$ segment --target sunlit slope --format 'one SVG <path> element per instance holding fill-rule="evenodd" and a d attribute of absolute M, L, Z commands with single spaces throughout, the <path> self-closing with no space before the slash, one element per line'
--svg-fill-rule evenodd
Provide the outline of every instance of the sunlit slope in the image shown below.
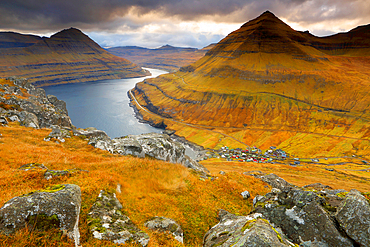
<path fill-rule="evenodd" d="M 247 23 L 223 39 L 200 60 L 176 73 L 164 75 L 156 79 L 147 80 L 137 85 L 133 92 L 141 105 L 157 115 L 184 123 L 228 129 L 228 131 L 246 131 L 256 129 L 267 131 L 288 131 L 296 136 L 296 133 L 317 134 L 334 137 L 359 138 L 363 141 L 369 137 L 369 105 L 370 63 L 368 26 L 357 28 L 347 33 L 323 38 L 319 38 L 307 33 L 295 31 L 268 11 L 259 17 Z M 249 144 L 265 145 L 258 137 L 245 138 L 247 134 L 239 133 L 238 139 Z M 279 144 L 292 136 L 283 135 L 286 137 L 275 137 Z M 167 125 L 181 132 L 181 128 L 165 121 Z M 154 118 L 148 114 L 143 113 L 144 117 Z M 353 148 L 350 144 L 347 151 Z M 217 141 L 212 145 L 217 146 Z"/>
<path fill-rule="evenodd" d="M 139 67 L 126 59 L 117 57 L 106 51 L 79 30 L 74 28 L 70 28 L 57 33 L 49 38 L 18 34 L 14 33 L 0 33 L 0 76 L 4 77 L 11 76 L 19 76 L 24 77 L 37 84 L 49 84 L 68 83 L 109 79 L 114 79 L 136 77 L 144 76 L 146 73 Z"/>

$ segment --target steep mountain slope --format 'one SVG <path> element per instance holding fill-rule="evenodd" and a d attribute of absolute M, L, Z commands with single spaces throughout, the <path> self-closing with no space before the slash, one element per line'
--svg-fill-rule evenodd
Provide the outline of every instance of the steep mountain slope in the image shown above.
<path fill-rule="evenodd" d="M 136 46 L 114 47 L 106 49 L 114 55 L 128 59 L 141 66 L 146 67 L 160 69 L 172 72 L 177 70 L 181 67 L 192 63 L 204 56 L 208 49 L 206 48 L 199 50 L 195 48 L 189 48 L 175 47 L 168 45 L 163 46 L 155 49 L 150 49 Z"/>
<path fill-rule="evenodd" d="M 179 72 L 162 76 L 156 79 L 147 80 L 136 85 L 132 92 L 139 104 L 156 115 L 150 115 L 139 107 L 140 113 L 149 120 L 154 122 L 163 121 L 166 125 L 191 140 L 209 147 L 218 148 L 223 144 L 241 145 L 241 143 L 266 147 L 280 145 L 294 153 L 317 155 L 335 155 L 347 153 L 368 155 L 365 146 L 368 145 L 370 113 L 368 107 L 370 103 L 369 91 L 370 81 L 369 26 L 358 27 L 349 32 L 322 38 L 316 37 L 306 32 L 295 31 L 270 12 L 266 12 L 257 18 L 246 23 L 239 29 L 231 33 L 206 53 L 204 57 L 192 64 L 181 68 Z"/>
<path fill-rule="evenodd" d="M 31 81 L 39 85 L 46 84 L 72 83 L 74 82 L 91 81 L 107 79 L 114 79 L 145 76 L 146 72 L 136 65 L 125 59 L 114 56 L 106 51 L 79 30 L 74 28 L 70 28 L 57 33 L 49 38 L 6 32 L 0 33 L 0 76 L 19 76 L 28 78 Z"/>

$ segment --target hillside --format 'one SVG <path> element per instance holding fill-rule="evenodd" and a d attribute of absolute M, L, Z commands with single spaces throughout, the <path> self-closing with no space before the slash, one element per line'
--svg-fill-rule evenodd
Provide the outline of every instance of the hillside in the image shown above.
<path fill-rule="evenodd" d="M 68 117 L 65 103 L 54 96 L 46 96 L 44 89 L 36 88 L 23 78 L 0 79 L 0 168 L 0 246 L 116 246 L 119 242 L 127 246 L 146 246 L 150 247 L 169 246 L 221 246 L 226 247 L 238 242 L 240 246 L 247 241 L 246 246 L 257 245 L 262 241 L 269 246 L 297 246 L 304 242 L 317 241 L 333 246 L 368 246 L 369 236 L 368 230 L 370 209 L 369 198 L 369 164 L 345 164 L 330 170 L 323 164 L 305 164 L 294 167 L 280 163 L 268 164 L 250 162 L 246 166 L 237 162 L 226 162 L 225 171 L 220 173 L 214 168 L 209 175 L 181 165 L 160 160 L 153 153 L 167 156 L 166 149 L 175 157 L 181 154 L 180 144 L 151 139 L 145 136 L 146 142 L 151 149 L 140 158 L 133 156 L 138 152 L 140 140 L 131 141 L 132 136 L 110 140 L 104 132 L 91 128 L 84 130 L 75 128 Z M 214 160 L 200 162 L 210 168 L 220 166 Z M 107 151 L 104 143 L 114 141 L 114 150 Z M 155 220 L 164 218 L 162 223 L 155 225 Z M 73 221 L 73 233 L 67 225 Z M 176 233 L 180 233 L 176 236 L 161 229 Z M 133 235 L 142 237 L 138 242 Z"/>
<path fill-rule="evenodd" d="M 238 147 L 254 146 L 265 149 L 275 145 L 296 157 L 340 157 L 356 155 L 369 160 L 369 130 L 370 113 L 368 107 L 370 100 L 368 95 L 370 78 L 370 49 L 369 25 L 358 27 L 346 33 L 342 33 L 327 37 L 316 37 L 307 32 L 295 31 L 269 11 L 246 23 L 239 29 L 231 33 L 207 52 L 205 56 L 189 66 L 182 67 L 178 72 L 165 75 L 139 83 L 131 92 L 137 101 L 133 101 L 141 115 L 150 122 L 162 122 L 179 135 L 205 147 L 218 149 L 223 146 Z"/>
<path fill-rule="evenodd" d="M 205 55 L 205 53 L 209 50 L 208 46 L 204 48 L 199 50 L 195 48 L 189 48 L 175 47 L 168 45 L 163 46 L 155 49 L 151 49 L 140 47 L 133 46 L 115 47 L 109 48 L 106 50 L 114 55 L 125 58 L 143 67 L 159 69 L 164 70 L 171 72 L 177 71 L 180 67 L 185 66 L 192 63 L 196 61 Z"/>
<path fill-rule="evenodd" d="M 32 82 L 38 85 L 69 83 L 110 79 L 116 79 L 145 76 L 147 73 L 139 67 L 126 59 L 120 58 L 113 55 L 103 49 L 86 35 L 79 30 L 74 28 L 70 28 L 59 32 L 53 35 L 49 38 L 30 35 L 26 35 L 10 32 L 0 32 L 0 74 L 2 77 L 13 76 L 18 76 L 27 78 Z"/>

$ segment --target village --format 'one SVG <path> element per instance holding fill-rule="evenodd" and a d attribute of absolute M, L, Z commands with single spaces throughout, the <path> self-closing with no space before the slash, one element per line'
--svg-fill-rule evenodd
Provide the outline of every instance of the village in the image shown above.
<path fill-rule="evenodd" d="M 215 150 L 213 153 L 208 155 L 208 158 L 219 158 L 226 159 L 226 161 L 252 162 L 259 163 L 273 163 L 281 161 L 285 161 L 290 156 L 286 152 L 273 146 L 264 152 L 260 148 L 255 147 L 244 149 L 239 148 L 231 149 L 227 146 L 223 146 L 220 150 Z M 291 165 L 299 165 L 300 163 L 298 159 L 294 159 L 294 163 Z"/>

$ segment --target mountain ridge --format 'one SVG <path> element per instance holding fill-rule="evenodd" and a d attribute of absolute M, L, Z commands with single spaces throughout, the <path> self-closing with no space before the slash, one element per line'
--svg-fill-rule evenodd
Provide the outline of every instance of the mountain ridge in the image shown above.
<path fill-rule="evenodd" d="M 216 149 L 224 145 L 231 145 L 231 137 L 238 140 L 246 145 L 266 148 L 270 146 L 288 145 L 292 153 L 324 156 L 330 154 L 335 155 L 347 153 L 369 155 L 365 148 L 370 132 L 370 114 L 368 107 L 370 100 L 367 93 L 370 89 L 370 58 L 369 53 L 370 45 L 366 26 L 329 37 L 316 37 L 306 32 L 295 31 L 270 12 L 265 13 L 246 23 L 239 29 L 232 32 L 217 44 L 195 63 L 182 67 L 178 72 L 145 81 L 136 85 L 132 92 L 140 105 L 156 115 L 150 115 L 141 110 L 144 119 L 157 123 L 161 121 L 178 134 L 200 145 Z M 302 143 L 311 143 L 318 135 L 328 139 L 325 143 L 321 141 L 303 146 Z M 346 148 L 339 148 L 342 143 L 336 137 L 346 140 Z M 350 144 L 351 140 L 357 140 L 357 144 Z M 217 134 L 223 137 L 216 138 Z M 187 131 L 183 130 L 185 124 Z"/>
<path fill-rule="evenodd" d="M 35 84 L 40 85 L 81 82 L 86 81 L 92 81 L 108 79 L 117 79 L 146 76 L 148 73 L 136 65 L 126 59 L 117 57 L 104 50 L 96 43 L 81 31 L 75 28 L 69 28 L 56 33 L 49 38 L 43 37 L 25 35 L 14 33 L 0 33 L 0 72 L 2 76 L 12 76 L 25 77 Z M 18 44 L 15 42 L 19 40 Z"/>

